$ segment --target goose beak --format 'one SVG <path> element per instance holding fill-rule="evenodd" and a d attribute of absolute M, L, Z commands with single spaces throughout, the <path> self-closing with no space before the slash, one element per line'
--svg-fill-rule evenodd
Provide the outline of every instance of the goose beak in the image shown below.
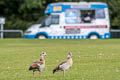
<path fill-rule="evenodd" d="M 44 55 L 47 56 L 47 54 Z"/>

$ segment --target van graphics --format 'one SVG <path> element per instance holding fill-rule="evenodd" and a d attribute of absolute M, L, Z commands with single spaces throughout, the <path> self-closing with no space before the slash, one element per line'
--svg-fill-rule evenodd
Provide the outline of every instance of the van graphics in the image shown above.
<path fill-rule="evenodd" d="M 72 24 L 70 23 L 74 24 L 72 23 L 78 23 L 78 11 L 76 10 L 71 9 L 67 9 L 65 12 L 65 20 L 66 24 Z"/>
<path fill-rule="evenodd" d="M 48 39 L 88 39 L 88 36 L 91 34 L 85 35 L 74 35 L 70 34 L 72 35 L 68 34 L 70 35 L 61 35 L 57 36 L 51 35 L 47 35 Z M 101 40 L 102 39 L 109 39 L 111 35 L 110 33 L 106 33 L 102 35 L 98 34 Z M 29 38 L 33 39 L 37 36 L 35 35 L 26 35 L 23 37 L 28 38 Z"/>
<path fill-rule="evenodd" d="M 80 29 L 66 29 L 65 32 L 67 34 L 80 34 Z"/>
<path fill-rule="evenodd" d="M 97 28 L 107 28 L 109 26 L 105 25 L 98 25 L 94 26 L 64 26 L 65 29 L 80 29 L 82 28 L 86 29 Z"/>

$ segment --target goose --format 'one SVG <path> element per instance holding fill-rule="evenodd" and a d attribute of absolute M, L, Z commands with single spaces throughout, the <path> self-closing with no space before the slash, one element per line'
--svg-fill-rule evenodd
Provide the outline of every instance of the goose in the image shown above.
<path fill-rule="evenodd" d="M 72 67 L 73 62 L 72 59 L 72 52 L 69 52 L 67 58 L 67 60 L 61 63 L 54 69 L 53 70 L 53 74 L 58 71 L 63 71 L 63 75 L 65 78 L 65 74 L 66 70 L 67 70 L 71 67 Z"/>
<path fill-rule="evenodd" d="M 31 64 L 33 65 L 30 65 L 29 70 L 32 70 L 32 74 L 34 78 L 34 73 L 35 71 L 39 71 L 40 75 L 40 77 L 41 77 L 43 69 L 45 68 L 45 63 L 44 56 L 48 55 L 45 53 L 47 52 L 42 52 L 40 55 L 40 61 L 36 61 Z"/>

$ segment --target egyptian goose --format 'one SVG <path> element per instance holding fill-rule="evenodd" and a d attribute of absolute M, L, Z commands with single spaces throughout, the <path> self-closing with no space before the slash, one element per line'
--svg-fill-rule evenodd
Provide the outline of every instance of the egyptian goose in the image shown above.
<path fill-rule="evenodd" d="M 53 74 L 58 71 L 63 71 L 63 74 L 65 78 L 65 71 L 69 69 L 72 65 L 73 64 L 72 57 L 72 53 L 70 51 L 67 57 L 67 60 L 58 65 L 54 70 L 53 68 Z"/>
<path fill-rule="evenodd" d="M 32 63 L 32 64 L 29 68 L 29 70 L 32 70 L 33 77 L 34 77 L 34 73 L 35 71 L 39 71 L 41 77 L 42 73 L 42 72 L 45 67 L 45 63 L 44 56 L 48 55 L 45 53 L 47 52 L 42 52 L 40 55 L 40 61 L 36 61 Z"/>

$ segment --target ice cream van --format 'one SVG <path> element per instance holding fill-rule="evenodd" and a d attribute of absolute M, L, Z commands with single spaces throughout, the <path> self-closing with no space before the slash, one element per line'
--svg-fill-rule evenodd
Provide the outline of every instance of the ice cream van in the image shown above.
<path fill-rule="evenodd" d="M 28 38 L 32 39 L 36 38 L 41 39 L 109 39 L 110 37 L 110 23 L 109 16 L 108 7 L 106 3 L 96 2 L 65 2 L 63 3 L 53 3 L 48 5 L 45 11 L 46 16 L 47 15 L 45 19 L 43 19 L 40 23 L 31 25 L 25 32 L 24 36 L 26 37 L 24 38 Z"/>

